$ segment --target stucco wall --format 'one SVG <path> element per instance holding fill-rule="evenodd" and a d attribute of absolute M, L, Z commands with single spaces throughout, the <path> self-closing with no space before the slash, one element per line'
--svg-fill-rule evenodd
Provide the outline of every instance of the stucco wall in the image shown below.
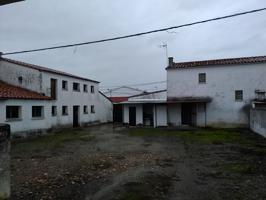
<path fill-rule="evenodd" d="M 265 137 L 266 137 L 266 109 L 251 109 L 250 114 L 250 126 L 251 130 L 252 130 L 257 133 Z"/>
<path fill-rule="evenodd" d="M 11 63 L 1 60 L 0 63 L 0 80 L 13 85 L 25 88 L 34 91 L 41 93 L 41 84 L 42 80 L 41 73 L 37 70 L 20 66 L 19 66 L 15 64 Z M 18 77 L 22 76 L 22 84 L 19 83 Z"/>
<path fill-rule="evenodd" d="M 201 97 L 206 96 L 214 98 L 211 103 L 207 103 L 206 109 L 207 109 L 206 117 L 207 121 L 207 126 L 220 127 L 241 127 L 249 125 L 249 107 L 251 100 L 255 98 L 255 90 L 264 90 L 266 87 L 266 83 L 265 79 L 266 75 L 266 64 L 256 64 L 250 65 L 218 66 L 201 67 L 182 69 L 171 69 L 167 70 L 167 87 L 168 89 L 167 94 L 168 98 L 181 97 Z M 198 73 L 206 73 L 207 84 L 198 84 Z M 235 90 L 243 90 L 243 96 L 244 100 L 240 102 L 235 101 Z"/>

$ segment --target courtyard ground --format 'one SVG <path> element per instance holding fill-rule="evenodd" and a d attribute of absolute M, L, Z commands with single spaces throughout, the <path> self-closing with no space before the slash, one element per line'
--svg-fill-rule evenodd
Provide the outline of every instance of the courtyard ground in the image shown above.
<path fill-rule="evenodd" d="M 37 138 L 25 139 L 14 139 L 12 143 L 11 161 L 12 175 L 12 199 L 32 199 L 45 200 L 49 199 L 94 200 L 154 200 L 158 199 L 167 200 L 248 200 L 266 200 L 266 140 L 259 136 L 254 134 L 247 130 L 231 130 L 215 129 L 185 130 L 126 128 L 117 128 L 113 129 L 112 124 L 88 128 L 72 129 L 63 130 L 53 134 Z"/>

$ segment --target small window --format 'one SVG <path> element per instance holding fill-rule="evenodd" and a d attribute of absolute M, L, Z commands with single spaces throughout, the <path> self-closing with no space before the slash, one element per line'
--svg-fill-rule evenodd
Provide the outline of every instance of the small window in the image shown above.
<path fill-rule="evenodd" d="M 79 83 L 75 83 L 74 81 L 73 86 L 73 91 L 78 91 L 79 93 L 80 89 L 80 84 Z"/>
<path fill-rule="evenodd" d="M 62 82 L 62 89 L 67 91 L 68 89 L 68 82 L 64 80 Z"/>
<path fill-rule="evenodd" d="M 235 100 L 238 101 L 243 101 L 243 90 L 236 90 L 235 93 Z"/>
<path fill-rule="evenodd" d="M 66 106 L 62 106 L 62 115 L 67 116 L 68 114 L 68 107 Z"/>
<path fill-rule="evenodd" d="M 23 77 L 21 76 L 19 76 L 18 79 L 19 84 L 22 84 L 23 80 Z"/>
<path fill-rule="evenodd" d="M 94 93 L 95 91 L 95 90 L 94 86 L 91 86 L 91 93 Z"/>
<path fill-rule="evenodd" d="M 83 108 L 84 112 L 84 114 L 88 114 L 88 106 L 84 106 Z"/>
<path fill-rule="evenodd" d="M 94 105 L 91 105 L 91 113 L 95 113 L 95 109 Z"/>
<path fill-rule="evenodd" d="M 32 106 L 32 118 L 42 118 L 43 116 L 43 106 Z"/>
<path fill-rule="evenodd" d="M 88 91 L 88 86 L 84 84 L 83 87 L 83 91 L 87 93 Z"/>
<path fill-rule="evenodd" d="M 199 83 L 206 83 L 206 73 L 199 73 Z"/>
<path fill-rule="evenodd" d="M 20 119 L 21 117 L 21 106 L 6 106 L 6 119 Z"/>
<path fill-rule="evenodd" d="M 52 116 L 56 116 L 57 114 L 57 107 L 56 106 L 52 106 Z"/>

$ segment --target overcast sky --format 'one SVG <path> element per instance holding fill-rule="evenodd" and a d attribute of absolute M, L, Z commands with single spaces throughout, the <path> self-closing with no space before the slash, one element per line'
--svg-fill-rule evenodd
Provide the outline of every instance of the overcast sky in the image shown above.
<path fill-rule="evenodd" d="M 129 34 L 177 25 L 259 8 L 266 7 L 266 0 L 205 0 L 201 1 L 196 0 L 101 0 L 27 0 L 24 2 L 12 4 L 0 7 L 0 51 L 6 52 L 88 41 Z M 164 49 L 157 46 L 167 42 L 169 55 L 174 57 L 176 62 L 233 57 L 266 55 L 266 12 L 262 12 L 244 16 L 181 29 L 117 41 L 86 46 L 34 53 L 20 54 L 7 57 L 60 70 L 100 81 L 102 87 L 132 84 L 166 80 L 166 54 Z M 166 85 L 161 84 L 149 86 L 149 89 L 160 89 Z"/>

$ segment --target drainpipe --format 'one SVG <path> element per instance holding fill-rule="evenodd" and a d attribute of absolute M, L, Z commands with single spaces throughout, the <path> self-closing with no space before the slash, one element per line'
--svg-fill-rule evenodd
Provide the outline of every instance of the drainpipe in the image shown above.
<path fill-rule="evenodd" d="M 0 199 L 6 199 L 10 198 L 11 189 L 10 188 L 10 154 L 9 156 L 10 150 L 10 126 L 6 124 L 0 124 Z"/>

